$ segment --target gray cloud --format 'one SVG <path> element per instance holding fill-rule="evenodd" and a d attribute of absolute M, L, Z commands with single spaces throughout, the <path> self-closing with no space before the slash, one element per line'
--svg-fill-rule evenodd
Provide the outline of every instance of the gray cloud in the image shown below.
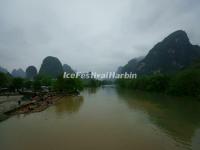
<path fill-rule="evenodd" d="M 44 57 L 51 55 L 58 57 L 62 62 L 70 65 L 75 69 L 81 71 L 115 71 L 117 67 L 126 63 L 131 58 L 144 55 L 158 42 L 170 33 L 176 30 L 181 29 L 186 30 L 193 44 L 200 44 L 200 33 L 199 26 L 200 2 L 197 0 L 155 0 L 150 2 L 149 0 L 72 0 L 34 0 L 30 1 L 24 0 L 0 0 L 0 66 L 6 67 L 10 70 L 21 67 L 24 69 L 29 65 L 35 65 L 39 68 Z"/>

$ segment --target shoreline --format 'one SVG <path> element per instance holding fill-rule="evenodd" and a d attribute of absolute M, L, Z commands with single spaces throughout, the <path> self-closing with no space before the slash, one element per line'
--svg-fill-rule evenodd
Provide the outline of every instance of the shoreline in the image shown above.
<path fill-rule="evenodd" d="M 48 93 L 48 94 L 41 96 L 36 96 L 32 98 L 26 100 L 24 100 L 28 102 L 24 102 L 23 100 L 20 100 L 20 103 L 23 102 L 23 104 L 19 104 L 17 105 L 13 108 L 11 108 L 8 110 L 4 112 L 0 113 L 0 122 L 5 120 L 15 115 L 23 114 L 27 114 L 41 112 L 48 108 L 49 107 L 56 104 L 60 100 L 64 97 L 67 96 L 76 96 L 76 94 L 55 94 L 53 95 Z M 17 101 L 15 102 L 17 103 Z M 19 100 L 18 102 L 19 103 Z"/>

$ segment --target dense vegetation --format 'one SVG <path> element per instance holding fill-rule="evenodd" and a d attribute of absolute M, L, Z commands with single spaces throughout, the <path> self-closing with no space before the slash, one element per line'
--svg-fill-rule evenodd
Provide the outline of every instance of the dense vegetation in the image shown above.
<path fill-rule="evenodd" d="M 45 90 L 43 89 L 45 86 L 45 89 L 48 88 L 48 90 L 60 92 L 75 92 L 79 91 L 83 89 L 83 84 L 81 80 L 79 79 L 65 79 L 61 76 L 56 79 L 55 79 L 50 76 L 42 75 L 38 75 L 32 80 L 16 77 L 16 78 L 4 73 L 0 73 L 0 88 L 1 92 L 2 92 L 6 90 L 11 92 L 15 92 L 27 90 L 36 91 L 41 91 Z"/>
<path fill-rule="evenodd" d="M 10 78 L 8 74 L 0 72 L 0 88 L 4 88 L 9 86 L 10 84 Z"/>
<path fill-rule="evenodd" d="M 53 84 L 53 88 L 54 90 L 62 92 L 63 91 L 67 91 L 74 92 L 81 91 L 83 89 L 83 85 L 82 81 L 78 78 L 64 78 L 61 76 L 57 78 Z"/>
<path fill-rule="evenodd" d="M 175 74 L 168 75 L 160 74 L 160 73 L 152 75 L 146 76 L 141 76 L 136 79 L 128 79 L 130 80 L 124 79 L 120 79 L 116 81 L 116 82 L 119 87 L 128 88 L 136 90 L 142 90 L 152 92 L 157 92 L 180 96 L 184 95 L 185 96 L 189 96 L 200 97 L 200 69 L 191 67 L 190 69 L 187 69 L 179 72 Z"/>

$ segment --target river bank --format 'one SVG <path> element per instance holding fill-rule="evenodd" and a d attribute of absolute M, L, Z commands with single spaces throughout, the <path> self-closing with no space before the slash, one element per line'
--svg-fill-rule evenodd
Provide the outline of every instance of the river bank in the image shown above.
<path fill-rule="evenodd" d="M 7 119 L 8 117 L 5 113 L 18 107 L 19 107 L 18 102 L 20 99 L 21 101 L 22 95 L 17 95 L 19 96 L 0 96 L 0 121 Z M 21 105 L 23 105 L 28 102 L 26 101 L 22 101 Z"/>
<path fill-rule="evenodd" d="M 14 96 L 0 96 L 0 121 L 2 121 L 14 115 L 23 114 L 33 113 L 38 112 L 44 111 L 46 109 L 50 106 L 55 104 L 63 97 L 67 95 L 71 95 L 72 96 L 76 94 L 68 94 L 58 93 L 60 94 L 52 93 L 47 93 L 42 95 L 37 95 L 29 98 L 25 98 L 27 97 L 22 95 Z"/>

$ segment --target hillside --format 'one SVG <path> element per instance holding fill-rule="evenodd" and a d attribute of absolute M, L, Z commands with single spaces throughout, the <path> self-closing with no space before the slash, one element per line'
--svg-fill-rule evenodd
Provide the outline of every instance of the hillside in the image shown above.
<path fill-rule="evenodd" d="M 126 65 L 122 68 L 123 72 L 135 72 L 139 74 L 152 74 L 156 72 L 165 73 L 172 73 L 185 68 L 191 64 L 197 59 L 200 57 L 200 47 L 196 45 L 192 45 L 185 31 L 180 30 L 171 34 L 162 41 L 155 45 L 149 52 L 143 60 L 137 61 L 137 59 L 133 59 Z"/>

